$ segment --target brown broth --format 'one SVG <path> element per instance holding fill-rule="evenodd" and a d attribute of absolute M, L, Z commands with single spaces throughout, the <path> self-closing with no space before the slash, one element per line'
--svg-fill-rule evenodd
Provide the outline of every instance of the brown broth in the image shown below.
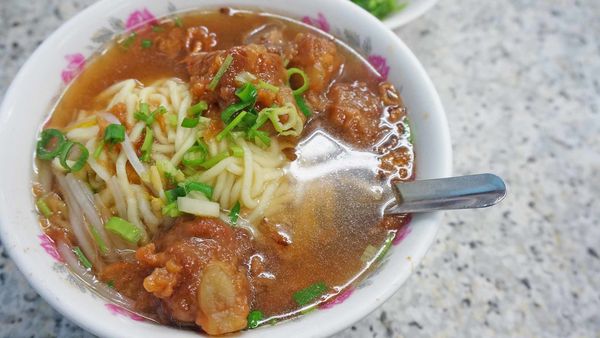
<path fill-rule="evenodd" d="M 293 244 L 283 250 L 271 242 L 259 239 L 254 242 L 255 255 L 259 255 L 264 261 L 265 271 L 275 278 L 256 278 L 249 280 L 253 288 L 252 309 L 261 310 L 267 317 L 286 318 L 299 310 L 292 297 L 295 292 L 319 281 L 327 283 L 331 297 L 344 289 L 369 268 L 369 262 L 362 262 L 361 257 L 368 244 L 380 249 L 388 236 L 403 225 L 406 219 L 402 218 L 392 221 L 393 226 L 380 226 L 383 220 L 382 209 L 385 203 L 391 196 L 387 192 L 382 195 L 378 191 L 387 181 L 377 178 L 377 165 L 376 154 L 346 149 L 347 160 L 362 163 L 353 170 L 327 172 L 320 179 L 308 179 L 302 176 L 302 168 L 291 166 L 290 173 L 295 179 L 294 188 L 305 193 L 294 207 L 273 217 L 269 221 L 287 224 L 293 235 Z M 113 84 L 125 79 L 133 78 L 147 84 L 164 77 L 177 77 L 187 82 L 189 78 L 184 62 L 176 62 L 153 49 L 144 49 L 139 46 L 141 37 L 159 34 L 148 29 L 140 33 L 134 45 L 126 49 L 117 42 L 94 58 L 68 88 L 60 100 L 46 127 L 62 128 L 82 110 L 97 110 L 102 108 L 95 98 L 99 93 Z M 225 49 L 245 43 L 241 38 L 249 31 L 268 24 L 285 25 L 285 38 L 291 40 L 299 32 L 321 33 L 296 21 L 270 15 L 258 15 L 254 13 L 238 12 L 228 15 L 218 12 L 189 13 L 182 16 L 184 27 L 203 25 L 216 34 L 218 43 L 215 49 Z M 338 81 L 364 81 L 373 92 L 377 92 L 379 77 L 365 60 L 339 42 L 338 50 L 344 57 L 345 63 Z M 332 148 L 321 154 L 321 163 L 338 160 L 340 150 L 347 146 L 336 140 L 335 131 L 324 121 L 319 121 L 313 129 L 332 139 Z M 399 134 L 400 142 L 407 145 L 412 155 L 412 148 L 406 138 Z M 298 148 L 302 148 L 311 134 L 307 133 L 303 138 Z"/>

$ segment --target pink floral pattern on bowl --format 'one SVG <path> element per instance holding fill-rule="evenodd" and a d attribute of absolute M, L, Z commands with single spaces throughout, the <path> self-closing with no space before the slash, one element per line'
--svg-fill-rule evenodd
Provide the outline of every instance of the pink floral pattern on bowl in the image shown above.
<path fill-rule="evenodd" d="M 305 16 L 300 20 L 305 23 L 321 30 L 327 33 L 331 32 L 330 31 L 330 25 L 328 21 L 324 15 L 322 13 L 318 13 L 316 17 Z"/>
<path fill-rule="evenodd" d="M 59 262 L 63 262 L 63 260 L 58 251 L 53 240 L 47 235 L 46 234 L 42 234 L 38 236 L 38 237 L 40 241 L 40 245 L 44 250 L 47 253 L 54 259 Z"/>
<path fill-rule="evenodd" d="M 324 303 L 319 306 L 319 309 L 329 309 L 337 305 L 342 303 L 350 297 L 354 291 L 354 287 L 351 286 L 336 296 L 331 300 Z"/>
<path fill-rule="evenodd" d="M 138 315 L 122 307 L 115 304 L 108 303 L 104 305 L 108 310 L 110 312 L 115 315 L 119 315 L 124 316 L 136 321 L 145 321 L 144 317 Z"/>
<path fill-rule="evenodd" d="M 383 80 L 387 80 L 390 69 L 390 68 L 387 63 L 387 59 L 381 55 L 373 54 L 369 56 L 368 56 L 367 60 L 375 69 L 380 75 Z"/>
<path fill-rule="evenodd" d="M 147 8 L 143 8 L 143 9 L 132 12 L 128 17 L 125 23 L 125 27 L 127 31 L 131 31 L 146 25 L 149 24 L 153 24 L 157 23 L 157 19 Z"/>
<path fill-rule="evenodd" d="M 61 77 L 64 84 L 68 84 L 78 75 L 79 75 L 85 66 L 86 62 L 84 54 L 79 53 L 65 55 L 65 59 L 66 59 L 68 63 L 61 73 Z"/>

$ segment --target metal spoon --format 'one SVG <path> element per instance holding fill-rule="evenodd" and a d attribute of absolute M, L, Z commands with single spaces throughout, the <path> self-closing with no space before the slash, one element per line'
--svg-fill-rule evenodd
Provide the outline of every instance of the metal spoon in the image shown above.
<path fill-rule="evenodd" d="M 506 185 L 500 177 L 492 174 L 479 174 L 466 176 L 393 183 L 392 186 L 397 204 L 390 206 L 385 210 L 385 214 L 392 214 L 413 213 L 442 210 L 482 208 L 494 205 L 503 200 L 506 194 Z"/>

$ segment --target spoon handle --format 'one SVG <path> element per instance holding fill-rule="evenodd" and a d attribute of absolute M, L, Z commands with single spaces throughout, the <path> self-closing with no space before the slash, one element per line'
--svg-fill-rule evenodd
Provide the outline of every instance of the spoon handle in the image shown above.
<path fill-rule="evenodd" d="M 386 209 L 385 214 L 414 213 L 441 210 L 482 208 L 491 206 L 501 201 L 506 196 L 506 187 L 504 181 L 498 176 L 491 174 L 478 174 L 465 176 L 405 182 L 392 183 L 392 187 L 396 196 L 397 204 L 391 206 Z"/>

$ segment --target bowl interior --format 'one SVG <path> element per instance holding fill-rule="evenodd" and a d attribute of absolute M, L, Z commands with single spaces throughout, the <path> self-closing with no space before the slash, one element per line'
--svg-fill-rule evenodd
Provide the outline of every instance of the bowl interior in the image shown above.
<path fill-rule="evenodd" d="M 152 17 L 160 17 L 177 12 L 201 8 L 214 8 L 225 5 L 246 8 L 251 7 L 294 17 L 337 36 L 361 53 L 386 77 L 399 88 L 408 110 L 415 137 L 417 179 L 449 176 L 451 172 L 451 157 L 450 140 L 444 111 L 434 87 L 418 61 L 406 46 L 381 23 L 347 0 L 286 2 L 263 0 L 176 0 L 161 2 L 104 0 L 93 5 L 63 25 L 42 44 L 21 69 L 7 92 L 0 111 L 0 156 L 5 163 L 0 168 L 0 235 L 11 256 L 36 290 L 58 310 L 84 328 L 100 336 L 121 337 L 197 337 L 197 332 L 184 331 L 143 321 L 138 317 L 107 302 L 90 291 L 61 263 L 52 244 L 40 230 L 30 191 L 36 134 L 65 86 L 83 66 L 82 60 L 93 55 L 112 35 Z M 287 336 L 320 337 L 334 333 L 350 325 L 373 310 L 398 289 L 419 262 L 432 242 L 438 227 L 439 213 L 416 215 L 402 237 L 387 256 L 379 269 L 352 292 L 351 296 L 340 300 L 336 305 L 287 322 L 240 333 L 245 337 L 276 337 Z"/>

